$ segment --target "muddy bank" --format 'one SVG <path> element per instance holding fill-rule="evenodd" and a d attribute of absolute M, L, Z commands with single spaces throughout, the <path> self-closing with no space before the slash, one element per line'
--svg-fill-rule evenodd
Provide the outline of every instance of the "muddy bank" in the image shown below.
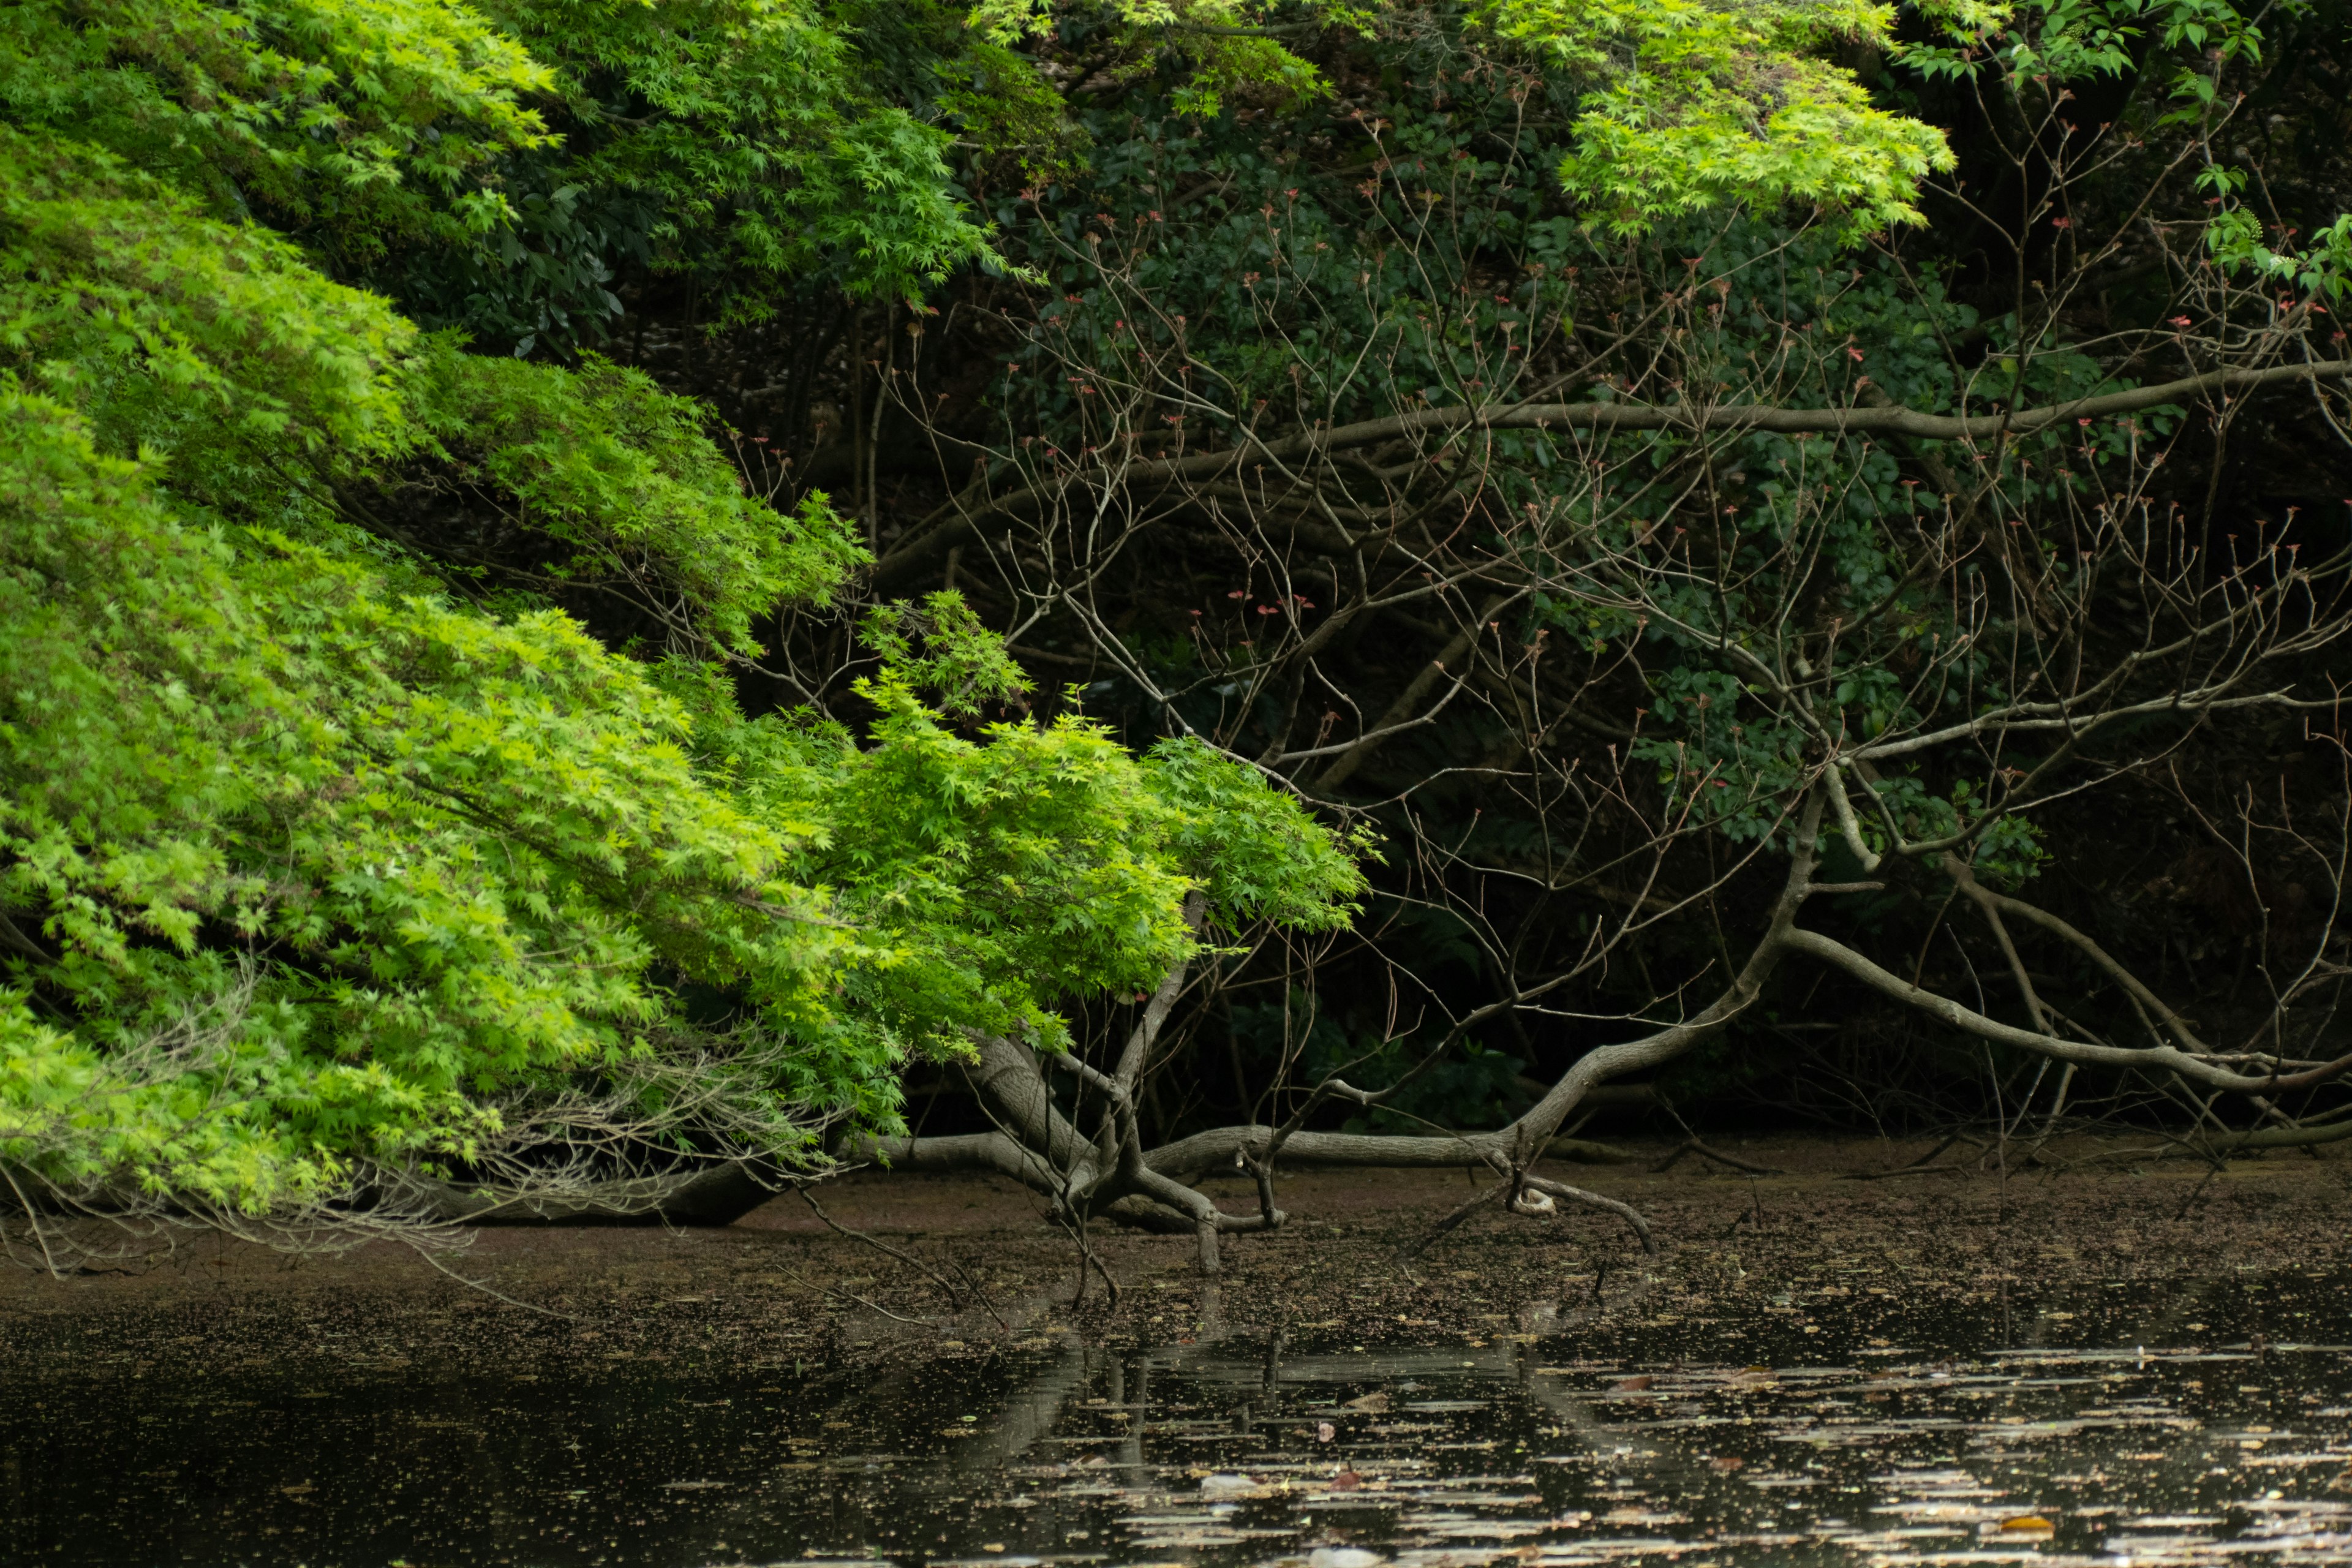
<path fill-rule="evenodd" d="M 1279 1332 L 1289 1344 L 1482 1343 L 1517 1334 L 1633 1331 L 1723 1345 L 1803 1336 L 1833 1302 L 1840 1332 L 1894 1341 L 1969 1319 L 2031 1317 L 2064 1295 L 2067 1321 L 2110 1312 L 2128 1332 L 2159 1299 L 2175 1319 L 2268 1276 L 2342 1270 L 2352 1209 L 2352 1165 L 2289 1152 L 2239 1162 L 2217 1176 L 2189 1162 L 2107 1163 L 2000 1176 L 1973 1168 L 1864 1180 L 1928 1152 L 1879 1142 L 1754 1141 L 1727 1150 L 1781 1173 L 1752 1177 L 1689 1159 L 1659 1175 L 1648 1164 L 1562 1167 L 1550 1173 L 1634 1205 L 1652 1218 L 1663 1250 L 1646 1258 L 1619 1220 L 1584 1210 L 1534 1220 L 1487 1211 L 1408 1263 L 1399 1249 L 1475 1190 L 1460 1172 L 1307 1173 L 1281 1184 L 1292 1224 L 1272 1236 L 1228 1237 L 1219 1279 L 1196 1276 L 1189 1240 L 1097 1229 L 1092 1242 L 1122 1291 L 1113 1307 L 1097 1281 L 1074 1309 L 1076 1252 L 1033 1196 L 1004 1182 L 860 1173 L 823 1189 L 826 1213 L 906 1252 L 922 1269 L 828 1229 L 804 1204 L 785 1196 L 725 1230 L 487 1230 L 452 1267 L 488 1295 L 394 1247 L 298 1260 L 206 1236 L 119 1271 L 54 1279 L 19 1269 L 0 1272 L 0 1366 L 142 1376 L 331 1365 L 351 1372 L 493 1362 L 529 1376 L 589 1362 L 636 1362 L 679 1369 L 797 1365 L 902 1356 L 972 1358 L 1075 1340 L 1117 1347 Z M 1238 1183 L 1216 1194 L 1236 1211 L 1250 1200 Z"/>

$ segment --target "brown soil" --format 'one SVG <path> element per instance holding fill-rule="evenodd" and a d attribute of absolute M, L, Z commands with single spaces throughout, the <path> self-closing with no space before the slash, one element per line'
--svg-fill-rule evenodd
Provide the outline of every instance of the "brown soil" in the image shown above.
<path fill-rule="evenodd" d="M 2026 1298 L 2115 1291 L 2105 1301 L 2176 1297 L 2180 1282 L 2338 1269 L 2352 1202 L 2352 1164 L 2294 1153 L 2240 1162 L 2217 1176 L 2186 1161 L 2112 1159 L 2002 1178 L 1974 1168 L 1855 1181 L 1916 1159 L 1927 1146 L 1789 1140 L 1733 1143 L 1726 1152 L 1784 1173 L 1755 1179 L 1689 1158 L 1664 1175 L 1640 1165 L 1559 1167 L 1549 1173 L 1632 1203 L 1653 1219 L 1663 1251 L 1646 1259 L 1616 1217 L 1582 1209 L 1531 1220 L 1488 1210 L 1406 1264 L 1398 1250 L 1474 1191 L 1461 1172 L 1308 1173 L 1286 1178 L 1279 1193 L 1292 1223 L 1273 1236 L 1226 1238 L 1223 1275 L 1211 1286 L 1193 1272 L 1191 1239 L 1097 1230 L 1095 1247 L 1124 1290 L 1112 1309 L 1097 1281 L 1074 1310 L 1075 1248 L 1032 1196 L 1002 1181 L 859 1173 L 821 1190 L 828 1215 L 984 1289 L 987 1306 L 960 1301 L 908 1265 L 826 1228 L 799 1199 L 781 1198 L 725 1230 L 488 1229 L 452 1267 L 498 1294 L 470 1288 L 403 1249 L 379 1246 L 339 1257 L 294 1258 L 205 1235 L 128 1269 L 64 1278 L 0 1269 L 0 1363 L 58 1372 L 96 1363 L 293 1369 L 315 1358 L 387 1369 L 428 1357 L 478 1361 L 490 1344 L 510 1361 L 769 1364 L 909 1354 L 982 1355 L 1070 1331 L 1112 1344 L 1265 1330 L 1327 1342 L 1489 1337 L 1609 1320 L 1807 1331 L 1808 1300 L 1834 1296 L 1883 1310 L 1888 1333 Z M 1251 1201 L 1238 1183 L 1216 1194 L 1237 1212 Z"/>

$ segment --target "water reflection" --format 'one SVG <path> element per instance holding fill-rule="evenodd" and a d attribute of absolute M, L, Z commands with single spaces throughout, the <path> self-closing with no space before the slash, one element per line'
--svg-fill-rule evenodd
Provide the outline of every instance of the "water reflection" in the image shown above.
<path fill-rule="evenodd" d="M 562 1364 L 533 1375 L 409 1369 L 341 1375 L 12 1377 L 0 1415 L 0 1559 L 9 1563 L 672 1565 L 759 1563 L 1034 1568 L 1048 1563 L 1569 1568 L 1661 1559 L 1681 1564 L 2352 1562 L 2352 1348 L 2264 1337 L 2252 1324 L 2341 1324 L 2341 1281 L 2311 1279 L 2152 1300 L 2101 1294 L 2066 1307 L 1999 1301 L 1984 1322 L 1901 1323 L 1864 1293 L 1775 1301 L 1738 1323 L 1595 1319 L 1530 1302 L 1508 1333 L 1432 1348 L 1223 1338 L 1220 1304 L 1202 1300 L 1193 1342 L 1146 1351 L 1094 1350 L 1065 1337 L 1001 1354 L 862 1370 L 763 1367 L 679 1373 L 625 1362 Z"/>

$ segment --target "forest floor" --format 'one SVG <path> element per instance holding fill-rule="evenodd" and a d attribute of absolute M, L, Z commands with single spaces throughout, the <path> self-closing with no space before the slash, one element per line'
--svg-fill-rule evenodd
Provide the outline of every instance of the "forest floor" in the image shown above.
<path fill-rule="evenodd" d="M 1580 1208 L 1531 1220 L 1488 1209 L 1407 1262 L 1400 1251 L 1474 1191 L 1464 1172 L 1314 1172 L 1285 1177 L 1277 1194 L 1292 1221 L 1276 1234 L 1226 1237 L 1219 1279 L 1195 1274 L 1191 1239 L 1096 1229 L 1092 1244 L 1122 1290 L 1114 1308 L 1097 1279 L 1074 1308 L 1076 1250 L 1034 1197 L 1003 1180 L 857 1173 L 820 1189 L 825 1212 L 956 1281 L 955 1293 L 870 1244 L 838 1234 L 789 1194 L 726 1229 L 490 1229 L 442 1266 L 383 1244 L 339 1256 L 292 1258 L 205 1234 L 115 1268 L 57 1279 L 26 1268 L 0 1269 L 0 1369 L 299 1368 L 322 1359 L 390 1371 L 413 1362 L 494 1358 L 509 1367 L 623 1361 L 696 1366 L 988 1354 L 1074 1333 L 1097 1343 L 1135 1345 L 1280 1331 L 1294 1343 L 1487 1342 L 1616 1320 L 1734 1338 L 1729 1324 L 1771 1330 L 1780 1343 L 1834 1321 L 1839 1333 L 1930 1333 L 1954 1312 L 2009 1321 L 2012 1301 L 2064 1320 L 2059 1298 L 2122 1304 L 2161 1298 L 2189 1317 L 2200 1296 L 2181 1284 L 2343 1272 L 2352 1232 L 2352 1160 L 2280 1152 L 2220 1172 L 2180 1159 L 2134 1159 L 2124 1142 L 2065 1145 L 2066 1166 L 2000 1174 L 1960 1148 L 1937 1172 L 1859 1179 L 1918 1159 L 1931 1145 L 1807 1139 L 1731 1141 L 1724 1152 L 1780 1173 L 1754 1178 L 1687 1155 L 1668 1173 L 1651 1172 L 1668 1149 L 1628 1144 L 1638 1163 L 1557 1167 L 1549 1173 L 1633 1204 L 1652 1219 L 1662 1250 L 1647 1258 L 1617 1217 Z M 1247 1212 L 1252 1194 L 1237 1182 L 1211 1188 L 1230 1211 Z"/>

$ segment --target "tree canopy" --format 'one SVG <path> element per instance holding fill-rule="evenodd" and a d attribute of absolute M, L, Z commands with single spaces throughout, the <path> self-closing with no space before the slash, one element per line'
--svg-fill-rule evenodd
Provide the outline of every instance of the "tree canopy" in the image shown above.
<path fill-rule="evenodd" d="M 704 407 L 593 354 L 530 363 L 419 328 L 458 279 L 489 279 L 453 314 L 487 327 L 575 319 L 603 262 L 530 247 L 540 204 L 635 204 L 639 244 L 782 285 L 825 264 L 850 288 L 901 289 L 985 248 L 945 184 L 939 133 L 846 77 L 841 29 L 790 6 L 559 8 L 495 19 L 455 5 L 23 7 L 10 13 L 0 159 L 6 331 L 0 355 L 0 589 L 11 634 L 0 657 L 0 894 L 13 986 L 0 1005 L 0 1160 L 67 1194 L 112 1189 L 263 1222 L 345 1201 L 371 1168 L 477 1163 L 593 1102 L 631 1132 L 805 1162 L 832 1121 L 895 1128 L 902 1063 L 1007 1031 L 1055 1047 L 1069 1000 L 1149 988 L 1186 952 L 1258 921 L 1323 929 L 1343 919 L 1360 880 L 1348 846 L 1246 770 L 1181 740 L 1135 754 L 1075 711 L 1045 723 L 965 721 L 1025 682 L 951 593 L 872 631 L 886 652 L 854 725 L 794 708 L 746 714 L 725 674 L 779 606 L 835 606 L 867 552 L 821 492 L 781 510 L 752 490 Z M 527 588 L 481 583 L 460 539 L 418 536 L 404 487 L 461 499 L 530 544 L 533 582 L 636 595 L 659 615 L 650 637 L 605 642 Z M 645 97 L 652 127 L 596 144 L 547 128 L 618 116 L 596 93 Z M 408 279 L 398 304 L 365 284 Z"/>

